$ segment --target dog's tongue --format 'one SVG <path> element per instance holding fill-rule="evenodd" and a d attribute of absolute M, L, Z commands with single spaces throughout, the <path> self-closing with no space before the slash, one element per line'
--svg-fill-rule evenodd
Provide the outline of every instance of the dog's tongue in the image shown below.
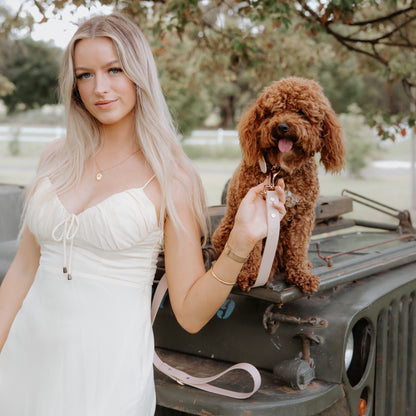
<path fill-rule="evenodd" d="M 293 145 L 293 143 L 291 140 L 282 138 L 284 139 L 282 139 L 279 140 L 278 145 L 279 150 L 284 153 L 290 151 Z"/>

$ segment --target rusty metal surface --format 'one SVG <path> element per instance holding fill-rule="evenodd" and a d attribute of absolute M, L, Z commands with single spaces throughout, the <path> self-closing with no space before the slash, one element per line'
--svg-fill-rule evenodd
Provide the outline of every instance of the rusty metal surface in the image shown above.
<path fill-rule="evenodd" d="M 251 415 L 274 416 L 294 416 L 298 415 L 307 416 L 316 415 L 333 405 L 339 400 L 343 398 L 344 394 L 341 386 L 337 384 L 331 384 L 315 380 L 306 389 L 301 391 L 292 389 L 276 382 L 272 374 L 261 370 L 262 380 L 262 385 L 260 389 L 251 399 L 239 400 L 217 395 L 186 386 L 181 386 L 159 372 L 155 373 L 157 400 L 159 405 L 195 415 L 208 416 L 247 416 Z M 161 357 L 169 363 L 175 363 L 176 367 L 193 375 L 202 376 L 208 376 L 225 369 L 229 364 L 220 361 L 203 358 L 162 349 L 157 349 Z M 238 371 L 233 374 L 229 374 L 218 384 L 230 388 L 245 390 L 250 388 L 250 380 L 246 373 Z"/>
<path fill-rule="evenodd" d="M 315 224 L 319 224 L 319 223 L 329 219 L 337 217 L 353 211 L 352 199 L 348 197 L 338 196 L 320 196 L 316 204 L 315 211 Z"/>
<path fill-rule="evenodd" d="M 325 261 L 329 267 L 333 267 L 333 263 L 332 259 L 336 257 L 343 256 L 353 253 L 357 253 L 361 251 L 366 250 L 373 247 L 385 245 L 393 242 L 401 240 L 405 240 L 409 241 L 411 240 L 415 240 L 415 234 L 404 234 L 406 235 L 401 235 L 392 238 L 388 238 L 384 240 L 378 241 L 374 243 L 356 247 L 349 250 L 345 250 L 325 256 L 321 254 L 320 244 L 318 241 L 316 244 L 316 248 L 318 257 Z"/>
<path fill-rule="evenodd" d="M 401 230 L 401 232 L 408 233 L 414 233 L 414 229 L 412 223 L 409 210 L 400 210 L 398 209 L 369 198 L 360 194 L 344 189 L 341 194 L 345 196 L 345 195 L 353 201 L 383 213 L 394 218 L 398 219 L 398 223 L 397 230 Z M 367 226 L 371 226 L 371 222 L 367 221 Z"/>
<path fill-rule="evenodd" d="M 320 266 L 314 258 L 319 256 L 311 247 L 310 253 L 311 259 L 315 265 L 312 271 L 320 277 L 321 282 L 318 293 L 354 281 L 361 279 L 405 265 L 416 262 L 416 241 L 414 241 L 414 235 L 410 235 L 412 240 L 407 239 L 396 239 L 393 232 L 389 234 L 383 233 L 368 233 L 368 239 L 363 235 L 355 236 L 356 244 L 359 240 L 366 246 L 383 240 L 386 247 L 382 250 L 377 245 L 357 253 L 352 251 L 344 256 L 336 257 L 332 267 Z M 277 275 L 267 287 L 255 288 L 247 293 L 235 288 L 234 292 L 245 296 L 249 296 L 283 305 L 305 296 L 297 287 L 285 285 L 282 275 Z M 335 253 L 340 250 L 347 251 L 352 250 L 347 238 L 354 239 L 354 234 L 338 238 L 342 241 L 326 241 L 325 244 L 330 247 L 333 242 L 331 250 L 324 247 L 323 254 Z M 324 260 L 319 259 L 322 265 Z"/>
<path fill-rule="evenodd" d="M 264 329 L 270 334 L 274 334 L 278 328 L 281 323 L 306 326 L 314 328 L 325 328 L 329 325 L 327 321 L 319 317 L 312 317 L 304 318 L 297 316 L 287 315 L 277 312 L 273 312 L 275 305 L 271 303 L 266 309 L 262 321 Z"/>
<path fill-rule="evenodd" d="M 326 220 L 315 224 L 311 235 L 315 235 L 336 231 L 352 227 L 356 225 L 356 220 L 352 219 L 345 218 L 339 217 L 334 218 Z M 397 228 L 393 225 L 392 229 L 394 230 Z"/>

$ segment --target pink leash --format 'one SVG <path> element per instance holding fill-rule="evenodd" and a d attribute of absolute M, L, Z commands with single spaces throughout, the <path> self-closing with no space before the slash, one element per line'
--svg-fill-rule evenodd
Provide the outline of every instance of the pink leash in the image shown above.
<path fill-rule="evenodd" d="M 266 201 L 267 215 L 268 233 L 258 274 L 254 287 L 262 286 L 266 284 L 270 276 L 270 272 L 276 252 L 276 250 L 279 238 L 280 228 L 280 215 L 277 209 L 273 207 L 273 202 L 279 199 L 275 190 L 266 190 Z"/>
<path fill-rule="evenodd" d="M 240 363 L 232 366 L 222 372 L 211 377 L 194 377 L 163 362 L 155 351 L 153 365 L 160 371 L 182 385 L 187 385 L 209 392 L 238 399 L 245 399 L 250 397 L 260 388 L 261 382 L 261 377 L 259 371 L 252 364 L 246 363 Z M 254 287 L 265 285 L 268 280 L 275 254 L 279 236 L 280 226 L 280 216 L 278 210 L 273 207 L 273 201 L 278 198 L 275 191 L 267 190 L 266 197 L 268 224 L 268 234 L 257 280 Z M 253 387 L 251 391 L 244 393 L 222 388 L 209 384 L 229 372 L 234 370 L 243 370 L 249 373 L 253 380 Z M 168 289 L 166 275 L 165 273 L 159 282 L 154 295 L 151 307 L 151 320 L 153 325 L 158 310 L 165 294 Z"/>

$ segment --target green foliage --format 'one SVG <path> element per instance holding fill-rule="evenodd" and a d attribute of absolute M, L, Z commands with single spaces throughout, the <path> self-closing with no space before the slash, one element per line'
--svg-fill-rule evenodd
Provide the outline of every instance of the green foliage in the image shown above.
<path fill-rule="evenodd" d="M 355 103 L 362 109 L 362 113 L 366 115 L 367 121 L 373 120 L 374 124 L 374 114 L 383 112 L 390 115 L 408 112 L 409 106 L 409 99 L 404 92 L 400 83 L 388 83 L 378 73 L 368 74 L 362 73 L 359 62 L 354 55 L 340 61 L 334 60 L 323 64 L 319 67 L 318 74 L 318 79 L 330 101 L 334 109 L 338 113 L 346 113 L 350 105 Z"/>
<path fill-rule="evenodd" d="M 389 0 L 381 2 L 374 0 L 350 0 L 312 1 L 304 0 L 299 2 L 301 6 L 300 13 L 314 31 L 323 29 L 338 46 L 336 50 L 338 58 L 342 58 L 352 53 L 360 60 L 360 73 L 365 74 L 367 79 L 374 79 L 374 76 L 384 78 L 384 87 L 387 91 L 390 102 L 386 105 L 376 107 L 381 111 L 370 110 L 366 112 L 366 117 L 374 123 L 379 123 L 379 119 L 383 116 L 384 121 L 390 123 L 396 123 L 398 129 L 407 119 L 413 120 L 416 116 L 411 104 L 416 105 L 416 74 L 414 70 L 416 63 L 416 4 L 414 0 Z M 396 86 L 400 84 L 406 96 L 406 99 L 393 100 L 399 95 Z M 384 139 L 393 137 L 385 130 L 380 136 Z M 400 121 L 397 117 L 399 111 L 403 115 Z M 396 105 L 400 101 L 405 104 Z"/>
<path fill-rule="evenodd" d="M 182 136 L 187 136 L 194 129 L 200 126 L 207 117 L 210 110 L 209 103 L 204 95 L 204 91 L 201 87 L 198 73 L 194 71 L 199 59 L 198 53 L 194 53 L 194 49 L 188 39 L 181 42 L 176 38 L 169 40 L 165 39 L 160 43 L 155 39 L 150 40 L 154 46 L 154 52 L 159 70 L 159 75 L 167 103 L 172 114 L 177 124 L 178 129 Z"/>
<path fill-rule="evenodd" d="M 183 89 L 178 88 L 173 91 L 172 94 L 166 97 L 167 103 L 175 121 L 176 121 L 178 130 L 181 135 L 185 137 L 189 135 L 192 131 L 202 125 L 204 121 L 209 115 L 208 108 L 206 101 L 200 98 L 192 89 L 188 89 L 184 87 Z"/>
<path fill-rule="evenodd" d="M 0 74 L 0 97 L 11 93 L 15 87 L 13 83 L 9 81 L 6 77 Z"/>
<path fill-rule="evenodd" d="M 163 2 L 151 2 L 152 17 L 148 23 L 161 29 L 161 37 L 166 37 L 166 30 L 178 32 L 182 41 L 187 35 L 200 48 L 206 51 L 209 63 L 196 68 L 205 72 L 207 79 L 217 78 L 215 83 L 223 85 L 220 91 L 234 90 L 234 94 L 214 94 L 214 100 L 224 116 L 223 127 L 229 126 L 241 110 L 237 97 L 253 98 L 262 88 L 273 80 L 288 75 L 301 75 L 319 79 L 337 108 L 343 111 L 351 103 L 358 102 L 368 118 L 374 120 L 378 109 L 389 115 L 402 113 L 404 118 L 415 119 L 410 110 L 410 102 L 416 103 L 416 74 L 414 70 L 416 63 L 416 6 L 414 1 L 407 0 L 400 2 L 389 0 L 382 3 L 374 0 L 289 0 L 280 2 L 273 0 L 229 1 L 181 2 L 180 8 L 177 0 L 167 0 Z M 127 9 L 132 2 L 120 1 Z M 332 60 L 334 67 L 326 71 Z M 312 58 L 319 55 L 320 63 Z M 344 65 L 352 70 L 347 74 Z M 224 88 L 224 83 L 233 83 Z M 341 75 L 337 75 L 336 70 L 340 70 Z M 225 115 L 235 114 L 231 117 Z"/>
<path fill-rule="evenodd" d="M 342 127 L 347 150 L 346 155 L 346 166 L 349 174 L 354 177 L 361 177 L 361 172 L 367 165 L 369 159 L 376 149 L 377 140 L 374 131 L 367 126 L 365 117 L 361 113 L 359 107 L 355 105 L 351 105 L 349 108 L 349 113 L 340 115 L 340 120 Z"/>
<path fill-rule="evenodd" d="M 31 29 L 33 25 L 34 21 L 33 17 L 29 14 L 22 15 L 21 11 L 21 7 L 17 13 L 13 13 L 9 8 L 4 6 L 0 3 L 0 40 L 7 39 L 11 37 L 15 32 L 16 30 L 25 29 Z"/>
<path fill-rule="evenodd" d="M 24 28 L 32 28 L 33 20 L 32 16 L 28 16 L 22 17 L 19 13 L 16 15 L 12 15 L 11 11 L 6 7 L 0 6 L 0 48 L 2 42 L 10 37 L 13 32 L 17 29 Z M 4 74 L 4 58 L 0 52 L 0 97 L 9 94 L 14 90 L 15 86 Z"/>
<path fill-rule="evenodd" d="M 13 83 L 15 87 L 12 92 L 2 97 L 9 113 L 15 112 L 21 106 L 26 109 L 36 108 L 46 104 L 52 104 L 57 103 L 57 80 L 59 71 L 61 51 L 42 42 L 36 42 L 30 39 L 25 39 L 21 40 L 3 40 L 0 44 L 0 54 L 2 58 L 0 66 L 1 71 L 8 80 Z"/>

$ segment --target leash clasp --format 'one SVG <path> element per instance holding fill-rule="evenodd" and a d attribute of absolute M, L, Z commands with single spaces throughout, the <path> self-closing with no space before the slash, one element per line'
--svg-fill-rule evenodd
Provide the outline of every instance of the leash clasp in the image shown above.
<path fill-rule="evenodd" d="M 268 191 L 274 190 L 277 180 L 279 177 L 279 171 L 274 171 L 276 172 L 271 171 L 270 176 L 270 184 L 268 184 L 264 185 L 264 194 Z"/>

